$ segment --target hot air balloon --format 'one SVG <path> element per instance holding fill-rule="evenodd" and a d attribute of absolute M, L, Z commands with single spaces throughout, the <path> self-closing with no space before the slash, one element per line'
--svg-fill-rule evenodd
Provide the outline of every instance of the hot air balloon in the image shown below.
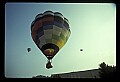
<path fill-rule="evenodd" d="M 48 59 L 48 63 L 46 64 L 46 68 L 49 68 L 47 69 L 54 67 L 51 65 L 52 59 L 63 46 L 64 46 L 68 39 L 71 33 L 69 25 L 69 22 L 67 18 L 66 18 L 59 12 L 46 11 L 43 13 L 41 13 L 37 15 L 31 25 L 31 35 L 33 40 L 37 46 L 47 58 Z"/>
<path fill-rule="evenodd" d="M 30 52 L 31 50 L 31 48 L 27 48 L 27 51 Z"/>
<path fill-rule="evenodd" d="M 83 51 L 83 49 L 80 49 L 80 51 Z"/>

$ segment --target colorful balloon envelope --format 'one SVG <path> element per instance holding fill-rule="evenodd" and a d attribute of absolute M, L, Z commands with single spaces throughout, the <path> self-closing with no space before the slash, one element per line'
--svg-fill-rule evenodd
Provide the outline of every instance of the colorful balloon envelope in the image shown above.
<path fill-rule="evenodd" d="M 48 60 L 52 60 L 52 59 L 57 53 L 66 43 L 71 33 L 69 25 L 69 21 L 60 13 L 58 12 L 46 11 L 46 12 L 39 14 L 36 16 L 34 21 L 32 22 L 31 27 L 31 35 L 33 40 L 37 46 L 47 58 Z"/>

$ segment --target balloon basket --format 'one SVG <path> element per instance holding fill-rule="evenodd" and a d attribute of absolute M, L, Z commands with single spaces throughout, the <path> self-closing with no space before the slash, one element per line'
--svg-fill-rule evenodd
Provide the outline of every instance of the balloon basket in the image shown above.
<path fill-rule="evenodd" d="M 53 67 L 51 62 L 49 61 L 51 60 L 49 60 L 46 65 L 46 68 L 49 69 Z"/>

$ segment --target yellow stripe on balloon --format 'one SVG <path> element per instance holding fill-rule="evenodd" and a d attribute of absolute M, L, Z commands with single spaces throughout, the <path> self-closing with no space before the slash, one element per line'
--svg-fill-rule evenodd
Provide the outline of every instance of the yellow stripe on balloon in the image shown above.
<path fill-rule="evenodd" d="M 64 45 L 64 42 L 60 37 L 56 45 L 59 47 L 60 50 Z"/>

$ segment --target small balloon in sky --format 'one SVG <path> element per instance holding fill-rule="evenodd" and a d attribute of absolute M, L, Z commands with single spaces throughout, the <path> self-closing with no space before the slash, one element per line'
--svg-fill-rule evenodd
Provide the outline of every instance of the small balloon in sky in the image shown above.
<path fill-rule="evenodd" d="M 31 48 L 27 48 L 27 51 L 30 52 L 31 50 Z"/>
<path fill-rule="evenodd" d="M 83 49 L 80 49 L 80 51 L 83 51 Z"/>

